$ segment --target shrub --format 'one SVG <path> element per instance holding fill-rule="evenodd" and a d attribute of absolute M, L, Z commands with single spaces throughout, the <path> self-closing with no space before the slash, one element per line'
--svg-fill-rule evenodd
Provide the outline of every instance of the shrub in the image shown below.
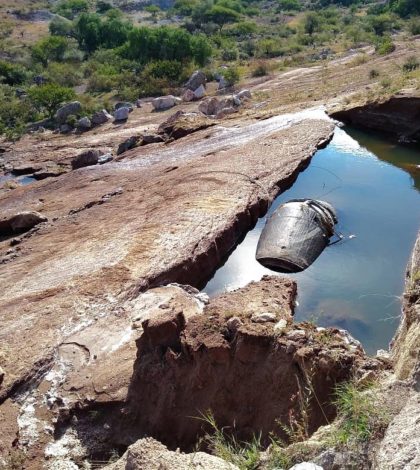
<path fill-rule="evenodd" d="M 73 33 L 73 22 L 65 18 L 58 17 L 54 17 L 49 25 L 49 31 L 51 35 L 56 36 L 70 37 Z"/>
<path fill-rule="evenodd" d="M 376 52 L 381 55 L 386 55 L 393 52 L 395 49 L 395 45 L 392 41 L 390 37 L 386 37 L 380 41 L 377 42 L 375 48 Z"/>
<path fill-rule="evenodd" d="M 420 66 L 418 59 L 414 56 L 410 56 L 405 62 L 403 65 L 403 71 L 406 72 L 411 72 L 419 68 L 419 64 Z"/>
<path fill-rule="evenodd" d="M 70 88 L 64 87 L 53 83 L 49 83 L 41 86 L 33 86 L 28 91 L 29 98 L 34 107 L 39 111 L 47 113 L 48 117 L 52 117 L 61 104 L 74 98 L 76 93 Z"/>
<path fill-rule="evenodd" d="M 21 84 L 27 79 L 27 74 L 25 70 L 22 66 L 11 63 L 4 60 L 0 60 L 0 82 L 7 84 L 12 86 Z"/>
<path fill-rule="evenodd" d="M 143 74 L 146 77 L 151 76 L 159 79 L 166 78 L 174 82 L 179 82 L 183 73 L 183 65 L 180 61 L 162 60 L 160 61 L 155 61 L 148 64 L 145 68 Z"/>
<path fill-rule="evenodd" d="M 268 65 L 266 62 L 260 61 L 252 71 L 251 73 L 252 77 L 259 77 L 266 76 L 268 73 Z"/>
<path fill-rule="evenodd" d="M 221 56 L 222 60 L 227 61 L 234 61 L 238 59 L 238 50 L 235 48 L 229 48 L 231 49 L 226 49 L 222 50 Z"/>
<path fill-rule="evenodd" d="M 72 87 L 79 85 L 81 82 L 81 75 L 79 71 L 73 64 L 52 62 L 48 66 L 45 72 L 46 77 L 51 81 L 56 83 L 61 86 Z"/>
<path fill-rule="evenodd" d="M 380 75 L 379 71 L 375 69 L 371 69 L 369 73 L 369 77 L 370 79 L 374 79 L 376 78 Z"/>
<path fill-rule="evenodd" d="M 89 7 L 88 0 L 64 0 L 59 3 L 55 9 L 57 13 L 69 19 L 73 19 L 77 15 L 82 12 L 88 11 Z"/>
<path fill-rule="evenodd" d="M 229 86 L 232 86 L 238 82 L 239 82 L 240 76 L 239 71 L 237 67 L 230 67 L 226 69 L 223 69 L 221 73 L 224 78 Z"/>
<path fill-rule="evenodd" d="M 420 33 L 420 18 L 413 18 L 408 24 L 408 26 L 409 30 L 412 35 L 419 35 Z"/>

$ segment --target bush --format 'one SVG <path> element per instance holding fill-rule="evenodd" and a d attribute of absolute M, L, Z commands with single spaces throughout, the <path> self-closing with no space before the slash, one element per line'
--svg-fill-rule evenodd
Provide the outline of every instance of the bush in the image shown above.
<path fill-rule="evenodd" d="M 379 71 L 375 69 L 371 69 L 369 73 L 369 78 L 371 79 L 375 79 L 375 78 L 379 77 L 380 74 Z"/>
<path fill-rule="evenodd" d="M 395 45 L 392 41 L 390 37 L 387 37 L 382 40 L 377 42 L 375 48 L 376 52 L 380 55 L 386 55 L 393 52 L 395 49 Z"/>
<path fill-rule="evenodd" d="M 12 86 L 22 84 L 27 78 L 27 74 L 24 68 L 20 66 L 4 60 L 0 60 L 0 82 L 7 84 Z"/>
<path fill-rule="evenodd" d="M 238 82 L 240 78 L 240 76 L 239 71 L 237 67 L 230 67 L 222 70 L 221 74 L 226 81 L 228 85 L 228 86 L 232 86 Z"/>
<path fill-rule="evenodd" d="M 406 72 L 411 72 L 419 68 L 419 64 L 420 66 L 418 59 L 414 56 L 410 56 L 405 62 L 403 65 L 403 71 Z"/>
<path fill-rule="evenodd" d="M 75 92 L 70 88 L 64 87 L 53 83 L 49 83 L 41 86 L 33 86 L 28 91 L 29 100 L 38 111 L 47 113 L 48 117 L 52 118 L 57 109 L 65 102 L 69 101 L 75 97 Z"/>
<path fill-rule="evenodd" d="M 222 50 L 221 56 L 222 60 L 227 61 L 234 61 L 238 59 L 238 50 L 235 48 L 229 48 L 231 49 L 226 49 Z"/>
<path fill-rule="evenodd" d="M 12 89 L 8 90 L 1 89 L 0 92 L 0 135 L 4 135 L 8 140 L 16 140 L 24 133 L 27 123 L 36 120 L 38 116 L 35 110 L 29 101 L 24 99 L 19 99 L 15 97 Z"/>
<path fill-rule="evenodd" d="M 268 69 L 268 64 L 265 62 L 262 61 L 257 64 L 257 65 L 252 71 L 251 73 L 252 77 L 262 77 L 267 75 L 269 70 Z"/>
<path fill-rule="evenodd" d="M 52 62 L 48 66 L 45 72 L 45 76 L 50 81 L 62 86 L 69 87 L 73 87 L 79 85 L 81 82 L 81 75 L 79 71 L 73 64 Z"/>
<path fill-rule="evenodd" d="M 73 19 L 77 15 L 82 12 L 88 11 L 89 7 L 88 0 L 63 0 L 56 6 L 55 10 L 58 14 L 65 17 L 69 19 Z"/>
<path fill-rule="evenodd" d="M 51 35 L 56 36 L 70 37 L 73 33 L 73 25 L 72 21 L 64 18 L 58 17 L 54 17 L 49 25 L 49 31 Z"/>
<path fill-rule="evenodd" d="M 420 18 L 416 18 L 411 20 L 408 25 L 410 33 L 413 35 L 419 35 L 420 33 Z"/>

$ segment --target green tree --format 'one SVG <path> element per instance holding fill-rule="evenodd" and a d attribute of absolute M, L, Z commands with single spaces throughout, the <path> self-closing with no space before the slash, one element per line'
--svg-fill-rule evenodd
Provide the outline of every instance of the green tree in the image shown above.
<path fill-rule="evenodd" d="M 48 117 L 52 118 L 57 109 L 65 102 L 75 98 L 75 93 L 73 89 L 61 86 L 54 83 L 49 83 L 44 85 L 31 87 L 28 91 L 29 100 L 38 111 L 47 113 Z"/>
<path fill-rule="evenodd" d="M 101 20 L 99 15 L 94 13 L 82 13 L 76 21 L 75 26 L 76 35 L 80 48 L 90 53 L 94 51 L 99 48 L 101 41 Z"/>
<path fill-rule="evenodd" d="M 320 25 L 320 21 L 318 16 L 316 13 L 310 12 L 308 13 L 307 13 L 304 19 L 303 25 L 305 33 L 311 36 L 318 30 Z"/>
<path fill-rule="evenodd" d="M 57 6 L 55 10 L 59 14 L 69 19 L 73 19 L 79 14 L 83 12 L 87 12 L 89 9 L 89 2 L 86 0 L 62 0 Z"/>
<path fill-rule="evenodd" d="M 69 19 L 59 17 L 55 17 L 49 24 L 49 30 L 51 35 L 56 36 L 70 37 L 74 35 L 73 25 L 72 21 L 68 20 Z"/>
<path fill-rule="evenodd" d="M 192 36 L 191 41 L 192 56 L 194 61 L 200 66 L 204 66 L 212 55 L 213 50 L 211 45 L 209 41 L 205 35 L 201 34 Z"/>
<path fill-rule="evenodd" d="M 59 62 L 63 60 L 65 54 L 68 49 L 68 42 L 66 38 L 59 36 L 49 36 L 40 40 L 32 47 L 31 54 L 34 61 L 39 62 L 45 67 L 47 66 L 50 61 L 54 61 Z"/>
<path fill-rule="evenodd" d="M 213 22 L 219 26 L 220 30 L 222 30 L 223 26 L 229 23 L 233 23 L 239 20 L 240 16 L 238 12 L 229 8 L 215 4 L 210 10 L 206 12 L 205 16 L 207 20 Z"/>

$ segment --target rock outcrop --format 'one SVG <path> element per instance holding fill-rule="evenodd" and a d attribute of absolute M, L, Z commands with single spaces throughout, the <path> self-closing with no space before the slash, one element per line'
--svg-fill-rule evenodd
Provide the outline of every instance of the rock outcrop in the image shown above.
<path fill-rule="evenodd" d="M 367 129 L 384 132 L 403 142 L 420 141 L 420 97 L 399 95 L 396 95 L 384 101 L 375 102 L 350 108 L 346 106 L 340 109 L 331 108 L 329 111 L 331 117 L 346 124 Z"/>
<path fill-rule="evenodd" d="M 48 220 L 47 218 L 38 212 L 34 211 L 24 211 L 19 213 L 3 217 L 0 220 L 0 235 L 8 235 L 12 234 L 25 232 L 31 229 L 37 225 Z"/>

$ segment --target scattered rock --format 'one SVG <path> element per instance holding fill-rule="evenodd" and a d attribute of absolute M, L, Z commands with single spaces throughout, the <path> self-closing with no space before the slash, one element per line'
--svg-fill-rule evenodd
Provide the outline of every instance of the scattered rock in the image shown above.
<path fill-rule="evenodd" d="M 137 136 L 131 136 L 123 142 L 119 144 L 117 151 L 117 155 L 119 155 L 131 149 L 136 147 L 141 137 Z M 123 109 L 125 108 L 121 108 L 119 109 Z"/>
<path fill-rule="evenodd" d="M 208 116 L 211 116 L 216 115 L 220 108 L 220 103 L 217 97 L 211 97 L 201 102 L 198 107 L 198 110 L 202 113 Z"/>
<path fill-rule="evenodd" d="M 133 104 L 129 102 L 117 102 L 114 107 L 115 112 L 116 111 L 121 108 L 128 108 L 129 112 L 131 113 L 134 109 Z"/>
<path fill-rule="evenodd" d="M 86 131 L 92 128 L 92 124 L 89 118 L 85 116 L 78 120 L 77 123 L 76 127 L 81 131 Z"/>
<path fill-rule="evenodd" d="M 59 129 L 60 133 L 65 134 L 67 134 L 73 131 L 73 127 L 70 125 L 66 123 L 61 125 L 60 125 Z"/>
<path fill-rule="evenodd" d="M 201 86 L 204 86 L 206 82 L 206 77 L 204 73 L 202 71 L 198 70 L 193 73 L 190 78 L 187 82 L 185 87 L 194 92 L 196 90 Z"/>
<path fill-rule="evenodd" d="M 142 103 L 140 99 L 137 99 L 136 102 L 136 107 L 138 108 L 142 108 Z"/>
<path fill-rule="evenodd" d="M 182 100 L 172 95 L 162 96 L 164 97 L 155 98 L 152 102 L 152 104 L 155 110 L 158 111 L 169 109 L 180 103 Z"/>
<path fill-rule="evenodd" d="M 199 100 L 203 98 L 206 94 L 206 91 L 203 85 L 200 85 L 194 92 L 194 99 Z"/>
<path fill-rule="evenodd" d="M 221 119 L 229 115 L 237 112 L 237 109 L 233 107 L 226 107 L 228 108 L 224 108 L 217 112 L 215 116 L 217 120 L 218 119 Z"/>
<path fill-rule="evenodd" d="M 321 467 L 312 462 L 304 462 L 297 464 L 290 468 L 290 470 L 323 470 L 323 467 Z"/>
<path fill-rule="evenodd" d="M 222 76 L 221 77 L 219 81 L 218 90 L 222 90 L 228 87 L 229 85 L 229 84 L 226 79 Z"/>
<path fill-rule="evenodd" d="M 76 101 L 68 103 L 67 103 L 57 110 L 55 117 L 56 122 L 60 124 L 64 124 L 69 116 L 72 115 L 76 115 L 81 112 L 82 107 L 80 102 Z"/>
<path fill-rule="evenodd" d="M 72 168 L 73 170 L 84 167 L 88 166 L 95 165 L 98 163 L 99 157 L 103 154 L 98 150 L 89 150 L 80 154 L 73 158 L 71 162 Z"/>
<path fill-rule="evenodd" d="M 231 317 L 227 322 L 227 326 L 229 330 L 229 331 L 233 332 L 233 333 L 237 331 L 243 323 L 240 319 L 239 317 L 235 316 L 233 317 Z"/>
<path fill-rule="evenodd" d="M 129 113 L 129 108 L 125 107 L 120 107 L 122 108 L 118 108 L 114 113 L 114 117 L 115 121 L 124 121 L 128 119 Z"/>
<path fill-rule="evenodd" d="M 92 124 L 95 125 L 100 125 L 105 123 L 112 119 L 112 116 L 108 113 L 106 109 L 97 112 L 93 114 L 92 119 Z"/>
<path fill-rule="evenodd" d="M 194 452 L 190 454 L 185 454 L 178 451 L 174 452 L 169 450 L 162 444 L 152 438 L 143 438 L 131 445 L 121 458 L 115 463 L 104 467 L 104 470 L 240 470 L 236 466 L 225 461 L 217 457 L 201 452 Z"/>
<path fill-rule="evenodd" d="M 298 341 L 305 338 L 306 337 L 306 333 L 305 330 L 292 330 L 286 335 L 287 339 L 294 341 Z"/>
<path fill-rule="evenodd" d="M 274 325 L 274 329 L 276 333 L 280 333 L 285 330 L 287 326 L 287 322 L 285 319 L 281 319 Z"/>
<path fill-rule="evenodd" d="M 15 233 L 25 232 L 31 229 L 37 225 L 48 220 L 47 218 L 38 212 L 34 211 L 25 211 L 0 219 L 0 234 L 5 235 L 9 235 Z"/>
<path fill-rule="evenodd" d="M 252 94 L 251 93 L 248 89 L 243 89 L 245 90 L 241 90 L 238 94 L 237 92 L 236 97 L 238 97 L 241 102 L 244 100 L 247 100 L 252 98 Z"/>
<path fill-rule="evenodd" d="M 111 153 L 106 153 L 108 154 L 101 155 L 98 159 L 98 164 L 102 164 L 101 165 L 109 162 L 113 160 L 113 157 Z"/>
<path fill-rule="evenodd" d="M 255 314 L 251 316 L 251 320 L 255 323 L 259 323 L 274 322 L 276 321 L 276 314 L 268 312 L 264 312 L 264 313 Z"/>
<path fill-rule="evenodd" d="M 193 91 L 189 89 L 187 89 L 184 93 L 182 97 L 182 100 L 186 102 L 190 102 L 194 100 L 195 96 Z"/>
<path fill-rule="evenodd" d="M 161 136 L 163 135 L 153 134 L 144 134 L 142 137 L 140 144 L 141 146 L 150 144 L 155 143 L 161 143 L 165 141 L 165 139 Z"/>

